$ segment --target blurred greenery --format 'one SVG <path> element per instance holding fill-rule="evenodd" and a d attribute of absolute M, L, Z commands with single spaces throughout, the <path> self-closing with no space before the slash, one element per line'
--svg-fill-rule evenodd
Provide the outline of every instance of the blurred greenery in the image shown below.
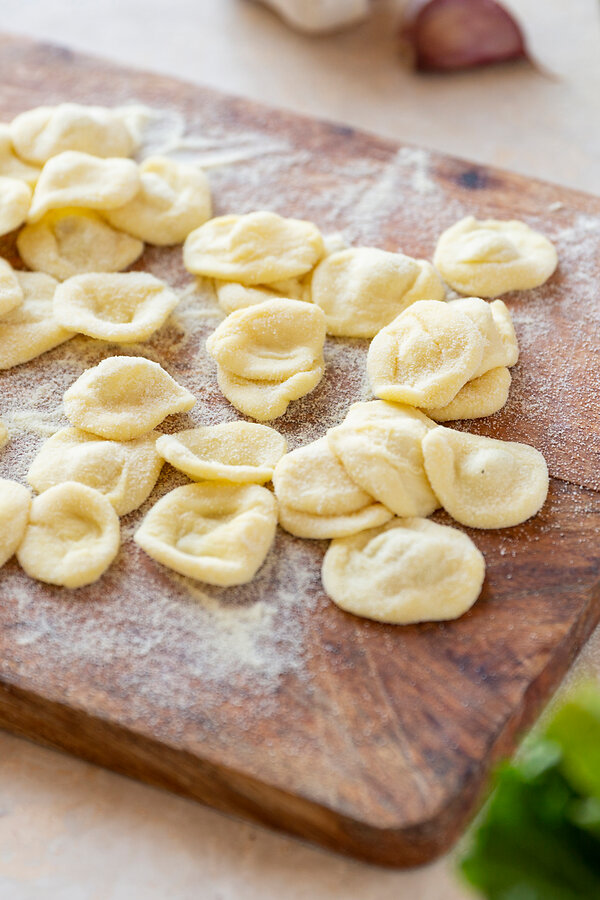
<path fill-rule="evenodd" d="M 494 791 L 473 831 L 469 847 L 461 860 L 461 869 L 468 882 L 489 900 L 600 900 L 600 691 L 592 685 L 579 689 L 555 714 L 543 733 L 527 739 L 521 756 L 516 761 L 504 763 L 496 772 Z"/>

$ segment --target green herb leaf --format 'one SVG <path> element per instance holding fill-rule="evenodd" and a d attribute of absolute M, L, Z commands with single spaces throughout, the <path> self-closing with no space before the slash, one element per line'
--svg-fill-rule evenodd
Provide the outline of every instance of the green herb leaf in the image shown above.
<path fill-rule="evenodd" d="M 598 900 L 600 896 L 600 697 L 596 691 L 587 690 L 579 693 L 559 710 L 543 737 L 531 739 L 521 760 L 501 766 L 496 775 L 496 787 L 473 837 L 472 845 L 461 864 L 463 875 L 490 900 Z"/>
<path fill-rule="evenodd" d="M 547 736 L 560 746 L 562 754 L 562 763 L 561 768 L 569 782 L 584 796 L 588 795 L 593 796 L 600 800 L 600 695 L 595 687 L 588 686 L 580 691 L 556 713 L 546 732 Z"/>

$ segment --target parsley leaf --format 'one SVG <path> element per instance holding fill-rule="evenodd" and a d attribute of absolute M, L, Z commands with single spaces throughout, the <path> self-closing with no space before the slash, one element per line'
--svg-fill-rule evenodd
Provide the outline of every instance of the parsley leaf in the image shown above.
<path fill-rule="evenodd" d="M 521 759 L 501 766 L 496 775 L 495 790 L 476 829 L 471 847 L 462 860 L 461 869 L 467 880 L 489 900 L 598 900 L 600 896 L 600 698 L 595 689 L 586 689 L 575 696 L 559 710 L 542 736 L 530 740 Z"/>

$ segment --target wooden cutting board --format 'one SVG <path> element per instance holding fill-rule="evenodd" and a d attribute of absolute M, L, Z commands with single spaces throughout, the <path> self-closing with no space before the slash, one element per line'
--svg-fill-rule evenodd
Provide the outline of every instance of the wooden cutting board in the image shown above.
<path fill-rule="evenodd" d="M 420 864 L 446 849 L 459 836 L 480 800 L 491 765 L 511 749 L 552 692 L 599 617 L 600 491 L 600 370 L 599 359 L 600 199 L 381 139 L 344 127 L 307 119 L 156 75 L 132 71 L 51 46 L 3 37 L 0 41 L 0 119 L 7 120 L 24 109 L 65 100 L 112 105 L 137 101 L 184 119 L 199 159 L 210 164 L 217 213 L 265 208 L 315 220 L 325 232 L 341 230 L 353 244 L 368 244 L 430 258 L 439 232 L 464 214 L 521 218 L 545 231 L 557 244 L 561 266 L 544 288 L 505 297 L 514 315 L 522 351 L 508 406 L 494 418 L 465 424 L 474 432 L 529 442 L 545 453 L 552 477 L 549 499 L 537 518 L 512 530 L 468 532 L 487 557 L 487 576 L 481 599 L 460 621 L 401 628 L 360 620 L 337 609 L 322 592 L 319 570 L 326 542 L 297 541 L 283 532 L 254 583 L 223 591 L 178 577 L 147 558 L 131 541 L 131 534 L 149 504 L 123 520 L 123 548 L 117 562 L 99 583 L 73 593 L 27 580 L 13 560 L 0 573 L 0 722 L 10 730 L 152 783 L 361 858 L 390 865 Z M 221 395 L 202 342 L 220 318 L 213 300 L 182 270 L 180 249 L 148 249 L 139 264 L 185 291 L 180 310 L 152 341 L 126 350 L 156 358 L 199 398 L 191 414 L 166 421 L 164 430 L 236 417 Z M 10 423 L 13 439 L 0 458 L 0 475 L 22 478 L 45 435 L 61 425 L 61 394 L 83 369 L 120 348 L 78 337 L 35 361 L 0 375 L 0 415 Z M 341 419 L 349 402 L 369 396 L 363 373 L 367 342 L 328 340 L 326 378 L 314 393 L 296 403 L 276 424 L 294 447 L 316 437 Z M 183 479 L 167 467 L 150 502 Z M 18 265 L 12 238 L 0 247 Z"/>

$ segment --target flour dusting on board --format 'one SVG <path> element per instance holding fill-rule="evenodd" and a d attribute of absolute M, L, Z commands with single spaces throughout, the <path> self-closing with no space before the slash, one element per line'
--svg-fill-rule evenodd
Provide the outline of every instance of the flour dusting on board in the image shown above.
<path fill-rule="evenodd" d="M 166 464 L 158 484 L 145 506 L 122 519 L 122 547 L 118 559 L 99 583 L 74 592 L 30 581 L 13 561 L 0 572 L 5 603 L 12 608 L 13 663 L 18 664 L 19 648 L 37 649 L 42 667 L 57 672 L 90 666 L 98 671 L 98 686 L 112 667 L 127 667 L 126 685 L 134 694 L 133 711 L 190 709 L 197 701 L 200 684 L 227 684 L 240 677 L 257 710 L 275 694 L 280 676 L 294 674 L 300 677 L 311 648 L 304 646 L 304 619 L 308 616 L 319 585 L 319 568 L 306 562 L 310 552 L 287 534 L 279 533 L 275 548 L 252 584 L 229 590 L 193 582 L 153 562 L 131 540 L 144 514 L 162 494 L 189 480 Z M 182 269 L 181 250 L 156 252 L 152 247 L 139 265 L 179 286 L 180 304 L 168 323 L 149 342 L 120 346 L 79 336 L 30 363 L 2 373 L 2 417 L 9 429 L 10 442 L 0 457 L 0 475 L 25 481 L 30 464 L 46 438 L 68 424 L 61 403 L 63 392 L 85 370 L 111 355 L 142 355 L 159 362 L 198 398 L 191 413 L 171 417 L 159 427 L 166 432 L 240 417 L 221 395 L 216 383 L 214 362 L 204 350 L 205 338 L 223 318 L 210 280 L 193 279 Z M 190 687 L 182 693 L 179 676 L 173 681 L 173 658 L 187 673 Z M 149 665 L 161 686 L 158 697 L 155 679 L 146 677 Z M 286 566 L 294 560 L 294 576 L 290 578 Z M 203 698 L 204 709 L 211 705 L 209 694 Z"/>
<path fill-rule="evenodd" d="M 0 573 L 10 666 L 20 672 L 21 653 L 28 649 L 26 677 L 44 685 L 49 672 L 69 682 L 87 684 L 91 672 L 99 696 L 119 690 L 127 699 L 126 715 L 131 719 L 194 714 L 209 729 L 218 729 L 219 716 L 235 706 L 239 729 L 250 728 L 252 715 L 268 714 L 275 706 L 281 678 L 302 679 L 309 693 L 315 634 L 306 625 L 312 615 L 326 604 L 319 579 L 324 543 L 298 540 L 278 529 L 274 548 L 251 584 L 225 590 L 193 582 L 153 562 L 131 539 L 146 511 L 166 492 L 188 480 L 166 464 L 158 484 L 145 506 L 122 519 L 122 548 L 116 562 L 97 584 L 72 592 L 28 580 L 13 560 Z M 237 126 L 235 121 L 186 124 L 180 113 L 131 106 L 126 113 L 144 132 L 139 157 L 161 153 L 208 168 L 217 213 L 242 213 L 262 208 L 315 221 L 325 233 L 340 231 L 349 242 L 430 256 L 440 231 L 472 210 L 446 191 L 429 153 L 414 147 L 367 158 L 356 152 L 339 154 L 299 148 L 292 140 Z M 180 293 L 180 304 L 164 327 L 147 342 L 123 347 L 78 336 L 32 362 L 1 374 L 0 415 L 9 428 L 10 442 L 0 456 L 0 475 L 24 481 L 31 461 L 47 436 L 67 424 L 61 405 L 62 394 L 83 371 L 111 355 L 142 355 L 159 363 L 198 398 L 189 414 L 170 417 L 158 429 L 166 432 L 240 418 L 218 390 L 214 361 L 205 353 L 205 339 L 223 318 L 210 281 L 192 278 L 182 267 L 181 248 L 148 248 L 135 266 L 163 278 Z M 594 350 L 583 341 L 576 322 L 600 326 L 595 278 L 600 221 L 595 216 L 569 216 L 563 207 L 551 211 L 557 227 L 547 235 L 557 243 L 565 282 L 506 299 L 514 315 L 525 363 L 516 368 L 508 414 L 526 436 L 532 421 L 545 421 L 551 471 L 557 475 L 566 463 L 559 430 L 554 431 L 548 405 L 573 402 L 578 354 Z M 367 341 L 328 338 L 325 349 L 326 375 L 314 392 L 291 404 L 286 414 L 272 424 L 286 436 L 290 449 L 315 439 L 341 421 L 350 403 L 371 397 L 365 369 Z M 536 348 L 555 337 L 558 319 L 573 324 L 553 346 L 564 361 L 560 375 Z M 582 430 L 581 466 L 590 442 Z M 548 232 L 547 221 L 528 220 Z M 201 689 L 209 683 L 219 689 L 210 693 Z"/>
<path fill-rule="evenodd" d="M 158 110 L 138 105 L 131 105 L 120 109 L 139 142 L 136 158 L 140 161 L 147 157 L 156 155 L 167 156 L 177 161 L 194 164 L 204 169 L 215 169 L 239 164 L 260 157 L 284 154 L 289 159 L 291 148 L 289 142 L 282 139 L 268 138 L 261 132 L 239 132 L 234 134 L 221 127 L 204 128 L 201 134 L 189 134 L 184 117 L 175 111 Z"/>

